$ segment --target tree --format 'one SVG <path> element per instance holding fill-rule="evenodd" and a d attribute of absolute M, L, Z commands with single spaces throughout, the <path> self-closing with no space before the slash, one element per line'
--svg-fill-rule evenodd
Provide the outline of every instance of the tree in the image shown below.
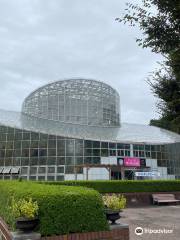
<path fill-rule="evenodd" d="M 143 38 L 137 38 L 136 40 L 139 46 L 145 48 L 150 47 L 153 52 L 160 53 L 166 58 L 166 60 L 159 70 L 154 72 L 152 76 L 148 80 L 149 83 L 154 94 L 160 99 L 157 105 L 158 111 L 161 116 L 159 120 L 151 120 L 150 124 L 165 128 L 180 133 L 180 16 L 180 0 L 142 0 L 142 6 L 137 5 L 135 4 L 127 3 L 126 14 L 121 18 L 115 19 L 120 22 L 127 23 L 131 26 L 138 25 L 141 30 L 142 30 Z"/>

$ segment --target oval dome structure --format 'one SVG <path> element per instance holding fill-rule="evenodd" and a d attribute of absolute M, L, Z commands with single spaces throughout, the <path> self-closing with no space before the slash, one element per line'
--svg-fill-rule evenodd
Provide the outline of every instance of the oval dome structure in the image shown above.
<path fill-rule="evenodd" d="M 39 88 L 30 94 L 24 101 L 22 108 L 22 113 L 34 117 L 67 123 L 71 123 L 84 125 L 99 126 L 106 126 L 111 127 L 120 126 L 120 100 L 119 95 L 115 89 L 108 85 L 102 82 L 94 80 L 88 79 L 82 79 L 74 79 L 62 80 L 48 84 Z"/>

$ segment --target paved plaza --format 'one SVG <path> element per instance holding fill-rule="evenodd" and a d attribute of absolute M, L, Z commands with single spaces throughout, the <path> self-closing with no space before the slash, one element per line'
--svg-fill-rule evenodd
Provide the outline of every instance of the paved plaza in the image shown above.
<path fill-rule="evenodd" d="M 143 208 L 128 208 L 123 211 L 123 213 L 121 213 L 122 217 L 120 220 L 121 223 L 125 223 L 129 224 L 130 230 L 130 240 L 141 240 L 139 239 L 148 240 L 179 240 L 180 238 L 180 205 L 176 205 L 178 206 L 155 206 Z M 139 235 L 135 235 L 135 230 L 138 226 L 143 229 L 143 234 Z M 148 232 L 152 232 L 152 230 L 157 233 L 150 233 Z M 165 231 L 167 233 L 161 233 Z M 157 232 L 162 232 L 160 233 Z"/>

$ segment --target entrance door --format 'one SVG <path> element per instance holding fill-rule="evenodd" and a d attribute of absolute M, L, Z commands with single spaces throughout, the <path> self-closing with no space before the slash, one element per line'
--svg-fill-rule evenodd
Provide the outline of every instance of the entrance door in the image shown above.
<path fill-rule="evenodd" d="M 111 180 L 121 180 L 121 172 L 119 171 L 111 171 Z"/>
<path fill-rule="evenodd" d="M 125 170 L 125 179 L 130 180 L 134 180 L 134 171 L 132 170 Z"/>

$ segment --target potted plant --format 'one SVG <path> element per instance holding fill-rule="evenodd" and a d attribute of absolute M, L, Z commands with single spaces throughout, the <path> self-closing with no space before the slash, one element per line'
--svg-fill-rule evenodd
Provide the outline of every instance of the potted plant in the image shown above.
<path fill-rule="evenodd" d="M 126 204 L 126 199 L 123 195 L 117 194 L 119 195 L 113 194 L 111 195 L 105 195 L 103 196 L 103 200 L 105 207 L 105 213 L 108 221 L 111 221 L 111 224 L 116 224 L 116 220 L 120 219 L 120 211 L 125 208 Z"/>
<path fill-rule="evenodd" d="M 12 204 L 11 209 L 16 220 L 16 229 L 26 232 L 34 230 L 37 226 L 39 222 L 39 220 L 37 216 L 39 207 L 38 206 L 37 201 L 33 201 L 32 198 L 27 199 L 23 199 L 15 200 L 13 197 L 12 202 Z"/>

